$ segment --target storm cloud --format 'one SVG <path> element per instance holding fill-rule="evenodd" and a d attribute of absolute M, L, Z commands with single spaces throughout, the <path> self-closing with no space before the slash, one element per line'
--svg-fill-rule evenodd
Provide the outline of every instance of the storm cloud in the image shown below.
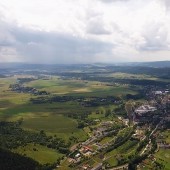
<path fill-rule="evenodd" d="M 170 14 L 168 10 L 170 6 L 169 0 L 138 0 L 96 0 L 92 1 L 88 0 L 42 0 L 32 0 L 28 1 L 24 0 L 18 0 L 8 1 L 2 0 L 0 3 L 0 62 L 13 61 L 17 61 L 43 63 L 81 63 L 104 62 L 135 61 L 165 60 L 170 59 Z"/>
<path fill-rule="evenodd" d="M 93 58 L 96 59 L 103 55 L 111 55 L 112 52 L 113 44 L 95 40 L 91 39 L 85 39 L 68 34 L 64 33 L 52 32 L 40 31 L 16 27 L 11 27 L 9 30 L 9 25 L 5 25 L 8 27 L 8 31 L 3 32 L 3 38 L 1 35 L 0 47 L 3 49 L 0 56 L 4 58 L 7 53 L 11 53 L 11 49 L 15 50 L 17 54 L 21 57 L 23 61 L 41 63 L 50 63 L 54 62 L 59 63 L 69 63 L 76 62 L 81 63 L 83 62 L 88 63 L 93 62 Z"/>

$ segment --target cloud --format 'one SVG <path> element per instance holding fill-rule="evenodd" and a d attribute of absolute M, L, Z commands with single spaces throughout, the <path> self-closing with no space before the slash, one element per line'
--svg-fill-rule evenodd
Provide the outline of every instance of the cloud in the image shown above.
<path fill-rule="evenodd" d="M 166 26 L 160 23 L 151 23 L 147 25 L 147 31 L 145 30 L 146 31 L 142 34 L 144 42 L 143 40 L 143 42 L 139 47 L 140 50 L 153 51 L 170 50 L 170 42 L 168 38 L 168 28 L 166 28 Z"/>
<path fill-rule="evenodd" d="M 110 55 L 113 47 L 112 43 L 107 43 L 91 39 L 86 39 L 78 37 L 68 34 L 64 33 L 52 32 L 41 31 L 28 29 L 17 27 L 19 26 L 14 26 L 9 29 L 9 25 L 5 24 L 3 25 L 8 27 L 8 31 L 2 32 L 0 33 L 4 35 L 4 39 L 2 36 L 0 41 L 1 53 L 1 59 L 4 58 L 13 53 L 16 57 L 19 56 L 23 61 L 41 63 L 71 63 L 78 62 L 78 63 L 95 61 L 96 57 L 103 55 Z M 5 40 L 8 35 L 9 38 Z"/>
<path fill-rule="evenodd" d="M 130 0 L 99 0 L 102 1 L 103 3 L 107 3 L 120 2 L 126 2 Z"/>
<path fill-rule="evenodd" d="M 29 33 L 30 37 L 35 37 L 30 39 L 24 39 L 24 44 L 23 41 L 17 45 L 17 50 L 19 54 L 25 56 L 27 61 L 42 62 L 42 61 L 48 63 L 54 62 L 61 63 L 72 63 L 76 62 L 80 63 L 85 62 L 90 62 L 94 60 L 96 56 L 103 54 L 107 55 L 111 53 L 112 45 L 109 43 L 105 43 L 93 40 L 88 40 L 76 37 L 66 34 L 39 32 L 38 32 Z M 21 36 L 17 36 L 18 41 L 23 40 Z M 27 32 L 24 33 L 27 34 Z"/>
<path fill-rule="evenodd" d="M 14 39 L 13 38 L 9 32 L 7 24 L 6 24 L 2 21 L 0 19 L 0 46 L 9 46 L 13 43 Z"/>
<path fill-rule="evenodd" d="M 59 63 L 72 63 L 103 62 L 136 61 L 153 60 L 166 59 L 170 54 L 170 14 L 168 11 L 170 4 L 168 0 L 137 0 L 80 0 L 28 0 L 15 0 L 11 1 L 1 0 L 0 5 L 0 61 L 17 61 L 36 62 Z"/>
<path fill-rule="evenodd" d="M 164 3 L 166 8 L 167 8 L 167 11 L 170 7 L 170 1 L 168 0 L 163 0 Z"/>
<path fill-rule="evenodd" d="M 103 35 L 102 34 L 104 35 L 107 34 L 105 35 L 110 34 L 112 33 L 104 27 L 105 25 L 103 21 L 102 17 L 96 17 L 92 19 L 88 22 L 87 27 L 87 33 L 99 35 Z"/>

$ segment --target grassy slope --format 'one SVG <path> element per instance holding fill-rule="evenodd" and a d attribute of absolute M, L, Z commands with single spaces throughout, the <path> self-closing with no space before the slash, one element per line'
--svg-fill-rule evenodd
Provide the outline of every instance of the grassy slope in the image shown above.
<path fill-rule="evenodd" d="M 24 120 L 23 127 L 27 129 L 34 130 L 39 130 L 37 131 L 44 129 L 48 134 L 52 135 L 57 134 L 58 136 L 63 138 L 67 140 L 70 136 L 74 136 L 80 139 L 81 140 L 85 140 L 87 137 L 86 133 L 83 130 L 77 129 L 77 124 L 76 120 L 66 117 L 65 117 L 60 114 L 71 114 L 75 112 L 81 113 L 86 111 L 89 112 L 90 110 L 89 108 L 85 109 L 81 107 L 81 106 L 74 102 L 60 103 L 47 104 L 43 104 L 37 105 L 29 103 L 29 100 L 32 96 L 29 94 L 18 93 L 12 92 L 9 89 L 9 85 L 16 82 L 16 78 L 9 78 L 7 79 L 0 79 L 0 120 L 3 121 L 15 121 L 21 118 L 25 119 Z"/>
<path fill-rule="evenodd" d="M 170 158 L 170 150 L 166 149 L 160 149 L 155 155 L 156 158 L 158 162 L 163 164 L 164 166 L 165 164 L 165 170 L 170 170 L 170 160 L 169 162 Z"/>
<path fill-rule="evenodd" d="M 27 129 L 34 130 L 40 130 L 44 129 L 47 133 L 52 134 L 56 134 L 60 137 L 67 139 L 71 136 L 74 136 L 83 140 L 87 137 L 85 132 L 76 128 L 78 123 L 74 120 L 60 115 L 63 114 L 71 114 L 75 112 L 79 113 L 93 111 L 95 108 L 83 108 L 76 103 L 72 102 L 35 105 L 28 103 L 31 96 L 30 94 L 20 94 L 13 92 L 9 91 L 8 87 L 10 83 L 15 83 L 16 79 L 14 78 L 7 78 L 5 79 L 0 79 L 0 120 L 8 120 L 6 121 L 16 120 L 23 117 L 24 119 L 23 127 Z M 106 84 L 98 82 L 87 82 L 79 80 L 59 80 L 58 78 L 54 78 L 51 80 L 39 80 L 28 83 L 27 85 L 35 87 L 42 90 L 46 90 L 59 95 L 64 94 L 84 96 L 101 96 L 99 97 L 110 95 L 121 95 L 130 93 L 135 94 L 136 92 L 130 89 L 126 86 L 106 86 Z M 36 153 L 33 152 L 36 160 L 36 158 L 45 163 L 44 158 L 38 158 L 45 155 L 43 153 L 47 152 L 46 156 L 57 158 L 59 154 L 49 149 L 37 146 L 39 151 L 35 151 Z M 116 163 L 115 157 L 121 150 L 121 148 L 116 148 L 118 149 L 114 150 L 107 155 L 112 157 L 107 161 L 114 166 L 117 162 Z M 24 152 L 29 155 L 30 153 L 28 146 L 27 145 L 24 151 L 24 148 L 19 148 L 18 152 Z M 93 118 L 103 118 L 103 115 L 92 114 L 90 117 Z M 132 151 L 132 153 L 135 146 L 131 148 L 133 150 L 128 150 L 128 153 Z M 127 151 L 122 152 L 125 156 Z M 125 147 L 126 143 L 120 147 L 124 147 Z M 29 156 L 32 157 L 32 154 Z"/>
<path fill-rule="evenodd" d="M 158 162 L 163 164 L 165 166 L 165 170 L 170 170 L 170 160 L 169 162 L 170 158 L 170 150 L 168 149 L 160 149 L 155 155 L 156 158 Z M 163 138 L 164 136 L 164 141 L 167 141 L 165 142 L 170 143 L 170 132 L 169 130 L 165 130 L 167 131 L 162 132 Z"/>
<path fill-rule="evenodd" d="M 72 80 L 63 80 L 55 78 L 50 79 L 52 80 L 38 80 L 28 83 L 28 85 L 42 90 L 46 90 L 55 94 L 61 95 L 60 94 L 82 96 L 105 96 L 109 96 L 113 95 L 115 96 L 120 95 L 124 95 L 129 93 L 132 94 L 136 94 L 136 92 L 132 90 L 127 87 L 123 86 L 108 86 L 104 83 L 97 82 L 93 81 Z"/>
<path fill-rule="evenodd" d="M 55 163 L 57 160 L 57 159 L 62 157 L 63 155 L 55 150 L 53 149 L 48 148 L 44 146 L 38 145 L 29 144 L 23 147 L 20 147 L 14 150 L 13 151 L 13 152 L 18 153 L 22 155 L 26 155 L 26 156 L 31 158 L 35 160 L 41 164 L 51 163 Z"/>
<path fill-rule="evenodd" d="M 128 141 L 122 145 L 115 149 L 110 152 L 109 151 L 106 155 L 106 158 L 109 158 L 105 161 L 107 162 L 111 165 L 109 166 L 116 166 L 118 162 L 117 161 L 116 156 L 121 155 L 124 157 L 128 157 L 128 156 L 133 154 L 136 149 L 137 145 L 137 143 L 133 141 L 129 141 L 131 140 Z"/>

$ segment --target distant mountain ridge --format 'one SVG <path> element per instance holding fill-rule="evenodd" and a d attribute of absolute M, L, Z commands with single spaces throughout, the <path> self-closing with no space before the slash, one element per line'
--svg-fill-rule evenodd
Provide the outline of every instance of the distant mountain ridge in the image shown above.
<path fill-rule="evenodd" d="M 44 68 L 48 68 L 65 67 L 63 66 L 72 67 L 77 67 L 94 66 L 98 67 L 102 66 L 132 66 L 151 67 L 157 68 L 170 67 L 170 61 L 155 61 L 151 62 L 130 62 L 112 63 L 99 63 L 85 64 L 87 63 L 81 64 L 44 64 L 38 63 L 40 64 L 32 63 L 14 63 L 10 62 L 4 63 L 0 63 L 0 69 L 14 68 L 23 69 L 27 68 L 28 69 Z"/>
<path fill-rule="evenodd" d="M 139 62 L 135 63 L 137 62 L 133 63 L 132 64 L 132 65 L 137 66 L 141 66 L 154 67 L 170 67 L 170 61 L 155 61 L 151 62 Z"/>

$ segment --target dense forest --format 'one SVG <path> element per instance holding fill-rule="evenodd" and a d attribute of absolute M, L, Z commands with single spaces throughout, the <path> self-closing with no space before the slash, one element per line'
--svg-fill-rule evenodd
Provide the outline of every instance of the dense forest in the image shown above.
<path fill-rule="evenodd" d="M 34 160 L 30 158 L 25 157 L 15 153 L 13 153 L 4 149 L 0 148 L 0 169 L 3 170 L 35 170 L 42 169 L 42 168 L 39 164 L 39 163 Z"/>

